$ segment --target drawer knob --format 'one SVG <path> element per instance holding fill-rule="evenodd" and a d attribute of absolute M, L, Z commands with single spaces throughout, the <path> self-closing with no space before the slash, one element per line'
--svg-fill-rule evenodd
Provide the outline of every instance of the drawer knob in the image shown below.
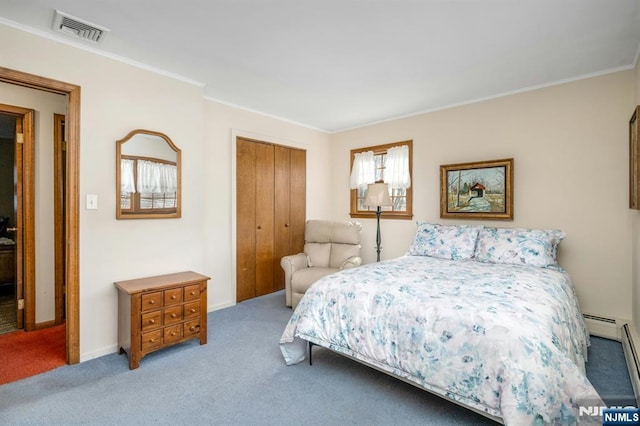
<path fill-rule="evenodd" d="M 172 316 L 172 318 L 176 318 L 178 316 L 174 313 L 170 316 Z"/>
<path fill-rule="evenodd" d="M 177 296 L 173 295 L 172 294 L 171 299 L 175 300 L 177 298 L 175 297 Z"/>
<path fill-rule="evenodd" d="M 175 336 L 176 334 L 177 333 L 173 332 L 172 331 L 171 336 Z"/>
<path fill-rule="evenodd" d="M 156 303 L 155 302 L 154 300 L 150 300 L 149 303 L 150 304 L 152 305 Z"/>
<path fill-rule="evenodd" d="M 148 340 L 150 341 L 148 342 L 152 343 L 156 340 L 152 338 Z"/>
<path fill-rule="evenodd" d="M 191 326 L 190 329 L 190 331 L 195 331 L 197 328 L 197 326 Z"/>
<path fill-rule="evenodd" d="M 191 290 L 190 295 L 192 295 L 192 296 L 196 294 L 193 290 L 192 292 Z"/>
<path fill-rule="evenodd" d="M 191 307 L 191 311 L 190 309 L 191 313 L 195 313 L 196 311 L 196 309 L 192 308 Z"/>
<path fill-rule="evenodd" d="M 153 319 L 151 319 L 149 320 L 150 324 L 154 324 L 155 322 L 155 320 Z"/>

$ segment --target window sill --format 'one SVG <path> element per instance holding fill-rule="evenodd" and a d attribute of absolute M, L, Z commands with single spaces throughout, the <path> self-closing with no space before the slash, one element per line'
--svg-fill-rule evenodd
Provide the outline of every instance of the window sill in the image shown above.
<path fill-rule="evenodd" d="M 381 219 L 390 219 L 407 220 L 411 220 L 413 217 L 413 215 L 408 213 L 386 212 L 383 211 L 381 214 Z M 360 213 L 350 213 L 350 218 L 367 218 L 376 219 L 376 212 L 362 212 Z"/>

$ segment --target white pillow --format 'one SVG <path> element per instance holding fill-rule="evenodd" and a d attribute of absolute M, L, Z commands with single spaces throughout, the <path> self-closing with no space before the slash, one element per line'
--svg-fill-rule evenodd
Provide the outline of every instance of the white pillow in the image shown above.
<path fill-rule="evenodd" d="M 508 264 L 530 265 L 540 267 L 557 266 L 557 247 L 566 234 L 560 230 L 543 230 L 516 228 L 498 228 L 484 227 L 479 234 L 475 254 L 475 259 L 480 262 Z"/>
<path fill-rule="evenodd" d="M 425 222 L 417 222 L 417 228 L 412 245 L 407 254 L 414 256 L 427 256 L 445 259 L 457 260 L 473 258 L 475 250 L 477 238 L 482 226 L 462 225 L 447 225 L 433 224 Z"/>

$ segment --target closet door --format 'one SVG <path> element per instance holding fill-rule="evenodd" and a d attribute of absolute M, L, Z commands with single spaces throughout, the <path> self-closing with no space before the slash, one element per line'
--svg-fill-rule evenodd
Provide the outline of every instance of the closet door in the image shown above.
<path fill-rule="evenodd" d="M 273 292 L 274 282 L 274 266 L 273 262 L 275 246 L 274 239 L 274 198 L 275 194 L 274 181 L 274 146 L 256 142 L 256 193 L 255 197 L 256 207 L 256 226 L 255 230 L 256 250 L 256 297 Z"/>
<path fill-rule="evenodd" d="M 290 149 L 280 146 L 275 146 L 275 204 L 274 209 L 275 227 L 275 255 L 273 260 L 274 268 L 274 286 L 273 291 L 284 289 L 284 272 L 280 265 L 280 259 L 290 253 L 290 201 L 291 197 L 290 190 Z"/>
<path fill-rule="evenodd" d="M 255 297 L 256 293 L 255 285 L 256 279 L 256 182 L 256 144 L 239 138 L 236 141 L 236 236 L 237 243 L 236 252 L 236 281 L 237 285 L 236 296 L 238 302 L 244 300 Z"/>
<path fill-rule="evenodd" d="M 284 289 L 284 272 L 280 265 L 281 257 L 302 252 L 304 244 L 304 228 L 306 216 L 306 151 L 287 147 L 275 146 L 275 226 L 274 291 Z"/>
<path fill-rule="evenodd" d="M 276 291 L 284 288 L 284 272 L 279 263 L 283 256 L 302 252 L 304 241 L 304 228 L 306 217 L 306 151 L 238 138 L 236 142 L 236 186 L 237 218 L 236 247 L 237 269 L 237 302 Z"/>
<path fill-rule="evenodd" d="M 306 218 L 306 151 L 298 149 L 291 149 L 290 152 L 291 159 L 290 164 L 290 202 L 289 206 L 290 212 L 289 222 L 290 238 L 290 254 L 299 253 L 303 251 L 304 243 L 304 237 Z"/>

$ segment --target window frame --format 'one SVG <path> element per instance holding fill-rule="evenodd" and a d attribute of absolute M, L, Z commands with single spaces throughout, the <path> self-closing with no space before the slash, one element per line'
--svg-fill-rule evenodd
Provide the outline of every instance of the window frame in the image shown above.
<path fill-rule="evenodd" d="M 171 213 L 175 211 L 177 207 L 177 192 L 175 193 L 173 199 L 176 206 L 172 207 L 157 207 L 145 208 L 141 207 L 141 193 L 137 192 L 133 193 L 129 193 L 130 207 L 126 208 L 122 206 L 122 201 L 123 195 L 120 191 L 120 198 L 118 201 L 120 204 L 120 208 L 122 212 L 131 213 Z M 142 160 L 172 165 L 177 167 L 177 162 L 157 158 L 141 156 L 127 155 L 121 155 L 122 159 L 134 160 L 134 178 L 137 187 L 137 161 Z M 153 193 L 151 199 L 153 204 Z"/>
<path fill-rule="evenodd" d="M 412 203 L 413 181 L 413 140 L 406 140 L 397 142 L 355 149 L 350 151 L 350 172 L 353 168 L 353 165 L 356 154 L 368 151 L 373 151 L 375 156 L 382 155 L 386 155 L 389 149 L 398 146 L 408 146 L 409 152 L 409 171 L 412 184 L 406 191 L 406 211 L 397 211 L 389 210 L 389 207 L 381 207 L 381 218 L 392 219 L 410 220 L 413 218 Z M 376 218 L 376 210 L 358 210 L 358 189 L 350 189 L 350 218 Z"/>

